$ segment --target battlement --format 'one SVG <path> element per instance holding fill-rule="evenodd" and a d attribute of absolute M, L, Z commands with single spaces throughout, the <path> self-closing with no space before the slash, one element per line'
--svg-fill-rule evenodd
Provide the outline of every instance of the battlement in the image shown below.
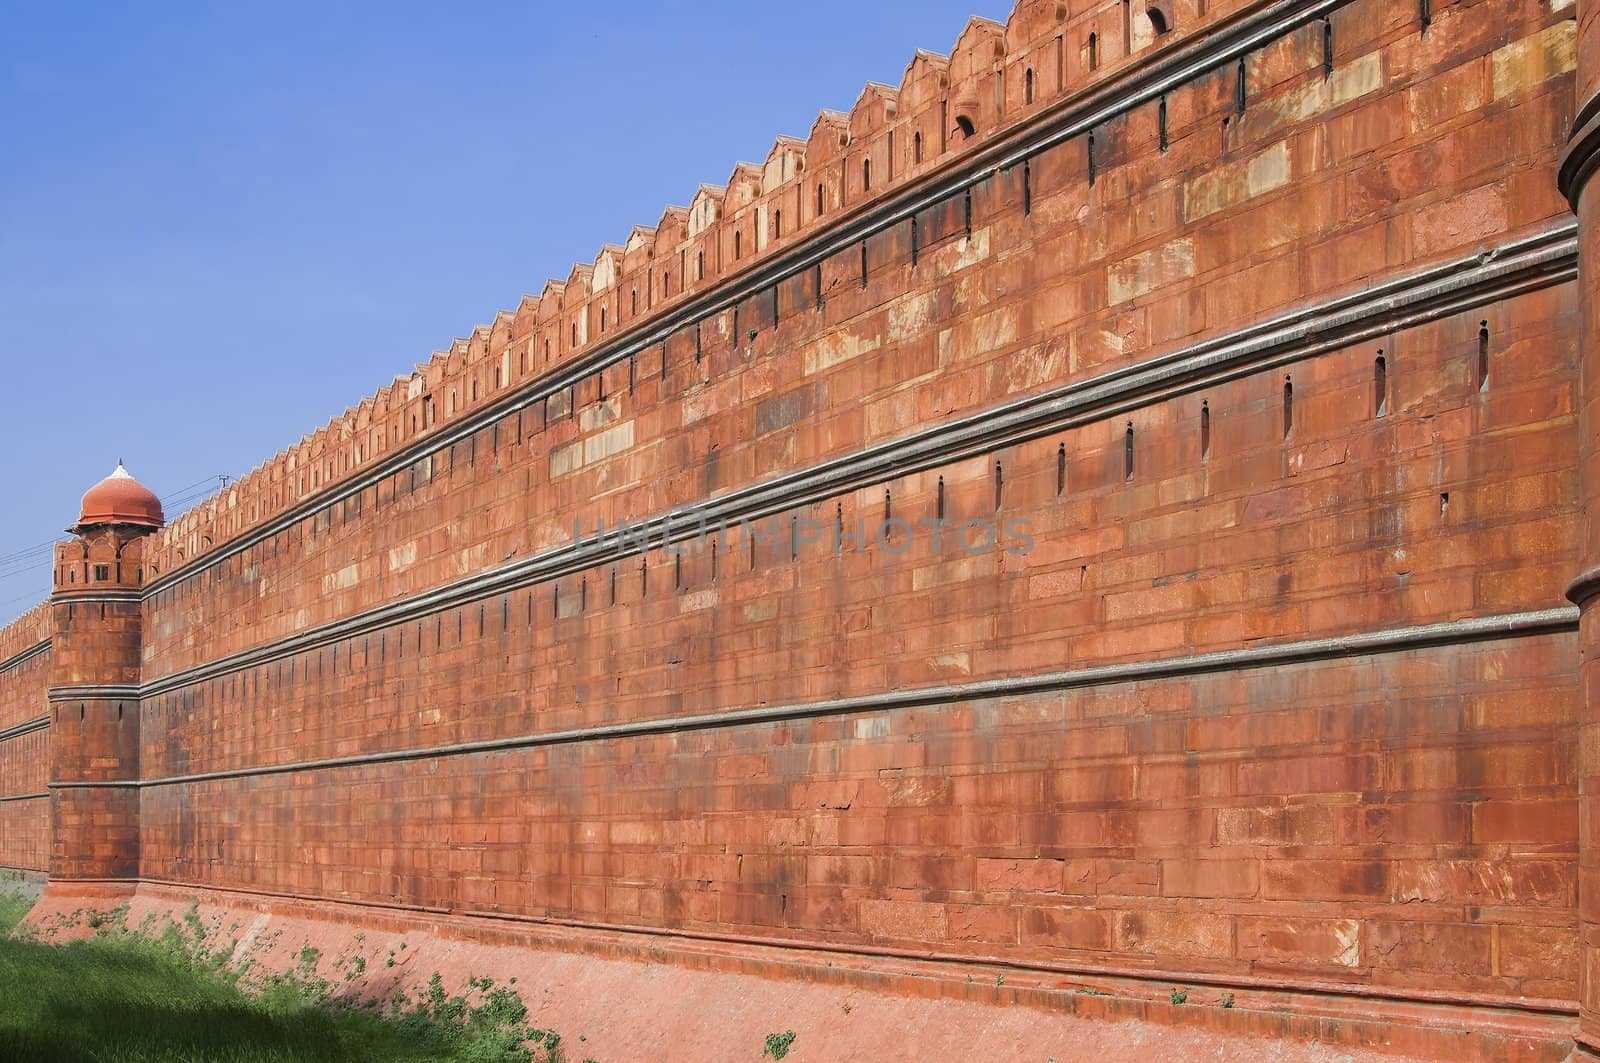
<path fill-rule="evenodd" d="M 848 113 L 823 110 L 805 138 L 778 136 L 762 164 L 739 162 L 722 185 L 701 185 L 687 207 L 667 206 L 654 227 L 637 225 L 623 244 L 603 244 L 593 263 L 576 263 L 565 280 L 549 279 L 541 290 L 472 332 L 177 518 L 149 544 L 150 579 L 168 578 L 206 553 L 322 493 L 331 486 L 585 355 L 605 343 L 637 333 L 768 259 L 858 215 L 903 187 L 929 178 L 1038 112 L 1080 95 L 1138 62 L 1151 49 L 1195 37 L 1251 6 L 1244 3 L 1107 2 L 1020 0 L 1004 24 L 974 16 L 963 27 L 948 56 L 918 49 L 907 64 L 898 87 L 868 82 Z"/>
<path fill-rule="evenodd" d="M 52 629 L 50 603 L 46 600 L 0 628 L 0 664 L 10 661 L 50 639 Z"/>

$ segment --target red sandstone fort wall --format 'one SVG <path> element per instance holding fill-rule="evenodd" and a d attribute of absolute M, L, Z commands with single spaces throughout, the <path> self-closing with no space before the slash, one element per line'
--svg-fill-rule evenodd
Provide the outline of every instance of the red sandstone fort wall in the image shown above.
<path fill-rule="evenodd" d="M 41 605 L 0 630 L 0 867 L 44 871 L 47 865 L 50 841 L 48 797 L 46 791 L 50 761 L 50 741 L 48 693 L 51 671 L 49 606 Z"/>
<path fill-rule="evenodd" d="M 1007 165 L 590 373 L 587 362 L 908 189 L 1051 120 L 1047 109 L 1106 99 L 1151 48 L 1220 31 L 1244 6 L 1172 9 L 1173 37 L 1122 47 L 1120 5 L 1022 4 L 1005 28 L 974 20 L 948 59 L 919 53 L 898 90 L 873 85 L 855 105 L 616 246 L 189 514 L 147 544 L 139 746 L 139 874 L 147 880 L 628 928 L 1137 970 L 1443 992 L 1460 1001 L 1533 998 L 1569 1008 L 1576 995 L 1576 623 L 1561 594 L 1577 567 L 1576 309 L 1567 208 L 1551 176 L 1572 114 L 1573 23 L 1534 0 L 1438 4 L 1424 36 L 1409 5 L 1355 0 L 1305 24 L 1250 52 L 1242 92 L 1230 62 L 1099 122 L 1087 131 Z M 692 538 L 674 552 L 573 545 L 573 532 L 705 505 L 721 514 L 867 531 L 864 542 Z M 1033 550 L 967 552 L 920 529 L 877 543 L 878 521 L 943 517 L 1026 527 Z M 972 142 L 950 135 L 951 114 L 974 118 Z M 499 410 L 524 385 L 549 397 Z"/>

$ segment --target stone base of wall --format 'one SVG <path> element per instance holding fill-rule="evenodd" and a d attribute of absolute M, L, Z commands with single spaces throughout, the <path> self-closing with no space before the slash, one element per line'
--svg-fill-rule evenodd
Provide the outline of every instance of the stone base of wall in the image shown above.
<path fill-rule="evenodd" d="M 560 1031 L 576 1060 L 759 1059 L 767 1034 L 797 1031 L 791 1061 L 972 1058 L 1081 1060 L 1113 1058 L 1346 1061 L 1411 1059 L 1561 1061 L 1572 1053 L 1576 1014 L 1543 1008 L 1524 1010 L 1239 986 L 1236 990 L 1151 977 L 1107 976 L 855 954 L 812 947 L 776 947 L 702 937 L 630 932 L 199 889 L 170 883 L 52 883 L 24 926 L 50 940 L 90 935 L 90 913 L 116 911 L 129 927 L 159 934 L 170 921 L 204 934 L 207 949 L 232 949 L 233 961 L 260 973 L 289 971 L 316 949 L 315 975 L 351 999 L 386 998 L 423 989 L 437 971 L 452 994 L 477 975 L 517 983 L 536 1025 Z M 1183 1005 L 1170 1002 L 1173 989 L 1188 991 Z"/>

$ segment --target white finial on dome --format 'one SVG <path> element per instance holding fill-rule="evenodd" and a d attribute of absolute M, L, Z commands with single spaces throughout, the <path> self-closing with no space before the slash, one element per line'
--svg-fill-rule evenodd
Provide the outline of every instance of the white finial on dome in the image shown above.
<path fill-rule="evenodd" d="M 120 458 L 110 478 L 121 479 L 134 479 L 125 467 Z"/>

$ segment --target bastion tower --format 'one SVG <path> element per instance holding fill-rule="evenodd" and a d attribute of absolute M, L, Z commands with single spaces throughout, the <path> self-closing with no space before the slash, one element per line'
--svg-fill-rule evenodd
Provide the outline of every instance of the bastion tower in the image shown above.
<path fill-rule="evenodd" d="M 165 524 L 160 501 L 119 463 L 114 472 L 84 494 L 79 518 L 69 530 L 75 538 L 56 547 L 52 599 L 52 668 L 49 698 L 54 739 L 50 767 L 50 796 L 53 830 L 49 865 L 51 880 L 133 880 L 139 873 L 139 684 L 142 632 L 140 589 L 144 579 L 143 540 Z"/>

